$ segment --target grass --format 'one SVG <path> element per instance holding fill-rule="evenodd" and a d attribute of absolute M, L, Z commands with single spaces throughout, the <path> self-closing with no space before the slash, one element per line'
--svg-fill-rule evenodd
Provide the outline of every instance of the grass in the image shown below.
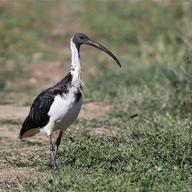
<path fill-rule="evenodd" d="M 190 18 L 188 11 L 184 11 L 182 3 L 178 3 L 172 4 L 172 7 L 168 6 L 164 6 L 160 3 L 153 1 L 132 2 L 126 3 L 122 1 L 117 4 L 113 1 L 107 2 L 100 2 L 91 1 L 89 9 L 88 9 L 90 16 L 86 17 L 87 21 L 94 30 L 93 34 L 107 44 L 121 51 L 122 62 L 126 64 L 129 63 L 134 64 L 140 61 L 141 64 L 155 65 L 153 63 L 160 64 L 174 60 L 181 55 L 183 51 L 182 40 L 182 31 L 180 26 L 182 25 L 185 34 L 188 23 L 184 23 L 184 17 Z M 97 11 L 101 13 L 96 16 Z M 98 6 L 97 10 L 95 10 L 95 6 Z M 100 29 L 101 25 L 103 29 Z"/>
<path fill-rule="evenodd" d="M 185 191 L 191 191 L 192 185 L 192 158 L 191 103 L 191 57 L 188 45 L 182 40 L 187 39 L 190 43 L 190 30 L 186 27 L 191 25 L 190 21 L 191 15 L 183 3 L 175 3 L 171 6 L 151 1 L 133 2 L 118 2 L 112 1 L 98 2 L 92 1 L 83 5 L 89 10 L 83 17 L 85 22 L 92 31 L 91 35 L 113 49 L 113 52 L 119 53 L 118 57 L 122 63 L 122 69 L 114 68 L 106 56 L 100 55 L 95 61 L 100 67 L 100 73 L 94 77 L 87 86 L 88 90 L 85 101 L 104 101 L 111 104 L 112 110 L 106 117 L 88 120 L 84 119 L 78 120 L 66 133 L 60 149 L 58 161 L 58 170 L 51 172 L 47 167 L 49 155 L 47 147 L 43 146 L 38 153 L 33 152 L 25 157 L 26 161 L 22 162 L 15 160 L 8 162 L 18 167 L 32 167 L 44 174 L 45 178 L 37 180 L 24 181 L 16 186 L 15 190 L 22 191 L 64 191 Z M 110 135 L 98 136 L 90 136 L 90 130 L 99 127 L 103 127 L 109 130 Z M 80 134 L 73 134 L 77 126 L 80 130 Z"/>
<path fill-rule="evenodd" d="M 21 3 L 15 2 L 10 3 L 3 1 L 0 6 L 0 17 L 1 21 L 0 26 L 0 66 L 1 64 L 0 73 L 0 90 L 5 91 L 7 84 L 8 80 L 12 79 L 25 79 L 24 73 L 22 69 L 24 65 L 31 62 L 38 53 L 42 59 L 51 59 L 50 54 L 50 45 L 46 43 L 46 39 L 51 36 L 49 30 L 50 22 L 46 16 L 51 10 L 50 1 L 45 4 L 41 2 L 37 4 L 35 3 L 22 1 Z M 43 12 L 45 14 L 40 14 Z"/>
<path fill-rule="evenodd" d="M 119 120 L 112 124 L 108 119 L 105 124 L 110 124 L 110 128 L 120 127 L 124 130 L 124 134 L 118 136 L 104 137 L 93 137 L 85 132 L 79 136 L 71 136 L 69 135 L 65 137 L 59 155 L 58 167 L 59 169 L 55 172 L 46 171 L 47 178 L 39 183 L 30 182 L 22 189 L 25 191 L 58 191 L 62 188 L 68 191 L 95 191 L 137 191 L 189 191 L 191 187 L 191 135 L 181 134 L 180 125 L 185 133 L 190 133 L 191 126 L 176 121 L 171 125 L 166 130 L 161 127 L 155 127 L 156 124 L 141 120 L 132 122 L 127 118 L 115 117 Z M 46 154 L 42 151 L 36 162 L 30 158 L 34 158 L 33 154 L 27 158 L 32 162 L 32 167 L 36 166 L 37 170 L 45 171 L 47 166 Z M 80 123 L 80 125 L 88 128 L 85 123 Z M 41 166 L 37 165 L 41 162 Z M 173 126 L 177 124 L 180 126 Z"/>

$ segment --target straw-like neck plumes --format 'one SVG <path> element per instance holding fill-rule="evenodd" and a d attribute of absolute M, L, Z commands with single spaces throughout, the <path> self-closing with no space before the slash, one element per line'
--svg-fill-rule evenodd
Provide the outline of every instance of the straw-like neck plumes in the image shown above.
<path fill-rule="evenodd" d="M 70 42 L 71 48 L 71 52 L 72 56 L 71 57 L 71 66 L 72 82 L 72 86 L 77 86 L 75 87 L 80 88 L 81 82 L 81 65 L 80 60 L 79 47 L 78 49 L 75 43 L 74 43 L 72 39 L 71 40 L 71 44 Z"/>

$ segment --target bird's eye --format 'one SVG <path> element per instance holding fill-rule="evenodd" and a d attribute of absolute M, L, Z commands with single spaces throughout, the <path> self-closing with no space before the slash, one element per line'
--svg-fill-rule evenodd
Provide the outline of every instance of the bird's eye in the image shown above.
<path fill-rule="evenodd" d="M 80 36 L 80 39 L 84 39 L 84 37 L 82 36 Z"/>

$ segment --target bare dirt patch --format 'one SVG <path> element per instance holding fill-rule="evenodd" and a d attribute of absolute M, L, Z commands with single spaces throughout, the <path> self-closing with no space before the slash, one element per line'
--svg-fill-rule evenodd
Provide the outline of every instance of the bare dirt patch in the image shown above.
<path fill-rule="evenodd" d="M 26 116 L 29 111 L 29 107 L 16 106 L 12 105 L 0 105 L 0 121 L 7 120 L 7 121 L 12 120 L 12 121 L 15 120 L 21 120 Z"/>
<path fill-rule="evenodd" d="M 21 126 L 9 124 L 0 124 L 0 129 L 1 133 L 0 138 L 0 144 L 8 145 L 7 144 L 9 143 L 16 142 L 16 141 L 18 138 L 19 127 Z"/>
<path fill-rule="evenodd" d="M 95 136 L 109 135 L 110 133 L 108 129 L 107 128 L 99 127 L 98 128 L 94 128 L 90 130 L 90 135 Z"/>
<path fill-rule="evenodd" d="M 109 113 L 112 108 L 113 107 L 109 104 L 105 102 L 90 102 L 92 103 L 87 103 L 83 105 L 79 116 L 80 118 L 89 119 L 97 118 L 101 118 L 107 115 L 107 113 Z"/>
<path fill-rule="evenodd" d="M 9 143 L 18 141 L 18 136 L 21 125 L 28 113 L 30 108 L 28 107 L 9 105 L 0 105 L 0 129 L 1 133 L 0 138 L 0 144 L 8 142 Z M 83 105 L 80 113 L 79 118 L 87 119 L 102 118 L 106 116 L 110 111 L 112 107 L 111 106 L 111 105 L 105 102 L 93 102 L 91 103 L 87 103 Z M 38 134 L 38 136 L 32 137 L 36 140 L 39 140 L 44 141 L 48 139 L 42 134 Z"/>
<path fill-rule="evenodd" d="M 9 105 L 0 105 L 0 122 L 5 122 L 5 121 L 9 122 L 10 120 L 10 123 L 23 121 L 30 109 L 30 107 L 19 106 Z M 109 104 L 105 102 L 93 102 L 89 103 L 85 103 L 82 107 L 81 111 L 79 115 L 79 118 L 91 119 L 105 116 L 108 112 L 109 113 L 112 108 L 113 107 Z"/>
<path fill-rule="evenodd" d="M 28 178 L 35 174 L 34 170 L 27 168 L 12 168 L 14 167 L 10 168 L 0 169 L 0 174 L 1 182 L 10 181 L 8 182 L 14 181 L 18 179 L 25 178 L 27 177 Z"/>

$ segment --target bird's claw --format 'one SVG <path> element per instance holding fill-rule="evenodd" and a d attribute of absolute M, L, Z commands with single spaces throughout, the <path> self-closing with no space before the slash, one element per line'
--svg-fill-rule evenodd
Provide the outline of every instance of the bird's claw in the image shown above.
<path fill-rule="evenodd" d="M 55 161 L 51 161 L 50 165 L 50 169 L 53 170 L 55 170 L 57 168 L 56 163 Z"/>

